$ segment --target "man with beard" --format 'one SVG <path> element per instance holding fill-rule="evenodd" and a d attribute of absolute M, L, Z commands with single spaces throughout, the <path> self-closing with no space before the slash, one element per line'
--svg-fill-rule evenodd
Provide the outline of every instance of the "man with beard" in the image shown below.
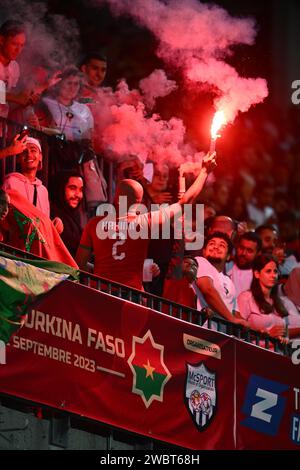
<path fill-rule="evenodd" d="M 204 244 L 203 253 L 203 257 L 197 257 L 198 267 L 197 278 L 194 284 L 194 288 L 198 299 L 198 310 L 208 307 L 212 309 L 217 316 L 233 323 L 245 325 L 246 322 L 238 317 L 234 316 L 234 312 L 236 307 L 236 293 L 235 288 L 231 280 L 224 272 L 226 262 L 229 258 L 233 248 L 232 242 L 228 236 L 221 232 L 215 232 L 207 237 Z"/>
<path fill-rule="evenodd" d="M 251 284 L 253 277 L 252 265 L 255 258 L 261 250 L 262 246 L 262 242 L 258 235 L 253 232 L 247 232 L 240 237 L 237 245 L 235 258 L 233 263 L 229 263 L 232 265 L 227 270 L 227 274 L 231 279 L 235 287 L 237 296 L 242 292 L 250 289 Z"/>
<path fill-rule="evenodd" d="M 296 257 L 286 249 L 285 245 L 279 237 L 278 231 L 271 225 L 264 224 L 256 228 L 255 232 L 260 238 L 262 242 L 262 253 L 267 254 L 272 254 L 277 260 L 279 264 L 279 271 L 281 276 L 288 276 L 292 271 L 295 267 L 299 267 Z"/>
<path fill-rule="evenodd" d="M 61 219 L 64 227 L 61 238 L 74 258 L 79 244 L 82 232 L 80 209 L 84 193 L 84 183 L 81 174 L 75 171 L 63 171 L 55 177 L 55 191 L 53 191 L 53 202 L 51 202 L 51 217 L 57 218 Z"/>

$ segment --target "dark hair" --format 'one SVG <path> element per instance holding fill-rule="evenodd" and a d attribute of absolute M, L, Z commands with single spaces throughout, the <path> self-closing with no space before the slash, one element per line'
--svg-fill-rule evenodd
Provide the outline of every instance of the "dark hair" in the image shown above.
<path fill-rule="evenodd" d="M 7 196 L 7 192 L 5 190 L 1 189 L 0 190 L 0 198 L 8 197 Z"/>
<path fill-rule="evenodd" d="M 203 248 L 207 248 L 206 247 L 211 239 L 212 240 L 214 238 L 218 238 L 223 240 L 227 243 L 228 249 L 228 253 L 230 256 L 233 250 L 233 244 L 231 240 L 227 234 L 222 232 L 217 231 L 208 235 L 205 240 Z"/>
<path fill-rule="evenodd" d="M 197 260 L 194 256 L 187 254 L 185 254 L 183 258 L 183 260 L 190 259 L 194 261 L 192 262 L 196 262 L 195 263 L 198 267 L 199 264 Z"/>
<path fill-rule="evenodd" d="M 73 66 L 68 66 L 70 67 L 66 67 L 58 76 L 62 80 L 69 78 L 71 76 L 76 76 L 83 77 L 83 75 L 82 73 L 77 67 Z"/>
<path fill-rule="evenodd" d="M 26 29 L 24 24 L 22 22 L 15 20 L 6 20 L 8 21 L 4 22 L 0 28 L 0 35 L 4 37 L 6 37 L 15 36 L 19 34 L 26 33 Z"/>
<path fill-rule="evenodd" d="M 65 205 L 65 188 L 68 182 L 71 177 L 77 177 L 82 178 L 85 187 L 84 177 L 78 171 L 74 170 L 63 170 L 51 178 L 49 186 L 49 192 L 51 197 L 51 201 L 55 203 L 58 207 L 59 206 Z"/>
<path fill-rule="evenodd" d="M 257 250 L 258 252 L 262 250 L 262 241 L 258 234 L 252 231 L 248 231 L 240 236 L 238 242 L 239 243 L 243 240 L 245 240 L 253 242 L 257 244 Z"/>
<path fill-rule="evenodd" d="M 87 53 L 86 53 L 84 57 L 82 59 L 79 65 L 79 67 L 80 69 L 83 65 L 87 65 L 90 61 L 94 59 L 97 60 L 104 62 L 107 62 L 107 57 L 104 51 L 91 51 Z"/>
<path fill-rule="evenodd" d="M 254 299 L 259 308 L 260 312 L 264 314 L 269 314 L 275 311 L 280 314 L 281 317 L 285 317 L 289 314 L 282 301 L 277 293 L 277 285 L 274 286 L 271 291 L 271 298 L 273 301 L 273 306 L 266 300 L 261 287 L 259 280 L 254 275 L 251 285 L 251 291 Z M 253 273 L 256 271 L 260 272 L 269 262 L 274 262 L 278 268 L 278 261 L 271 255 L 267 254 L 263 254 L 256 257 L 253 263 Z"/>
<path fill-rule="evenodd" d="M 255 229 L 255 233 L 259 235 L 259 237 L 264 230 L 268 230 L 275 231 L 277 233 L 278 233 L 276 228 L 273 225 L 269 224 L 265 224 L 261 225 Z"/>
<path fill-rule="evenodd" d="M 62 81 L 72 76 L 77 76 L 81 79 L 83 79 L 83 74 L 79 69 L 74 66 L 70 66 L 70 67 L 65 68 L 58 76 L 61 80 L 53 86 L 48 89 L 47 94 L 52 97 L 56 98 L 59 92 L 60 87 L 62 83 Z"/>

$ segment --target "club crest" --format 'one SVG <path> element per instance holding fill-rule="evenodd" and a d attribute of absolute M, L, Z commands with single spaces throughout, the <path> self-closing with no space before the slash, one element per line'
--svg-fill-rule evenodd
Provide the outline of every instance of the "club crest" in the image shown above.
<path fill-rule="evenodd" d="M 217 401 L 216 384 L 216 374 L 207 368 L 203 362 L 195 365 L 187 364 L 185 392 L 185 403 L 194 423 L 200 432 L 203 430 L 209 425 L 215 414 Z"/>

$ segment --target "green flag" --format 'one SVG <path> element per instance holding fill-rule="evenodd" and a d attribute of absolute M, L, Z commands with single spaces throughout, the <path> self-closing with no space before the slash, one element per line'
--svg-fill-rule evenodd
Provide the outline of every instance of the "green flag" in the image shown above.
<path fill-rule="evenodd" d="M 11 335 L 23 325 L 30 310 L 32 303 L 60 283 L 69 278 L 77 280 L 79 276 L 79 271 L 61 263 L 49 261 L 31 260 L 25 260 L 0 252 L 0 341 L 8 342 Z"/>

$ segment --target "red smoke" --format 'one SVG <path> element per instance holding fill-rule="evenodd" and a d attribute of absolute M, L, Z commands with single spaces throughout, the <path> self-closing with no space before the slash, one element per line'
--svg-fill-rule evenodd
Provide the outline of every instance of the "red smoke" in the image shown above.
<path fill-rule="evenodd" d="M 109 4 L 113 13 L 118 15 L 125 14 L 132 16 L 139 24 L 146 27 L 155 35 L 159 42 L 157 54 L 167 63 L 182 69 L 184 78 L 191 83 L 199 82 L 204 83 L 214 91 L 217 97 L 214 102 L 216 109 L 224 109 L 228 121 L 233 121 L 238 112 L 245 112 L 253 105 L 263 101 L 268 94 L 266 81 L 262 79 L 246 78 L 239 76 L 236 70 L 225 62 L 226 57 L 232 54 L 232 46 L 239 44 L 252 45 L 256 34 L 253 19 L 232 18 L 221 6 L 203 4 L 196 0 L 167 0 L 163 2 L 159 0 L 106 0 Z"/>
<path fill-rule="evenodd" d="M 115 92 L 110 88 L 103 88 L 99 90 L 97 102 L 91 105 L 97 126 L 96 140 L 98 136 L 97 147 L 108 156 L 119 160 L 129 155 L 138 155 L 141 160 L 145 162 L 148 156 L 155 161 L 166 161 L 170 163 L 179 164 L 185 160 L 193 160 L 193 157 L 200 158 L 195 149 L 185 143 L 185 128 L 181 119 L 173 118 L 168 121 L 164 120 L 156 113 L 149 116 L 148 109 L 155 104 L 155 98 L 170 93 L 175 87 L 175 82 L 167 80 L 164 71 L 156 70 L 149 77 L 142 80 L 140 84 L 143 94 L 136 90 L 130 90 L 123 79 L 119 84 Z"/>

